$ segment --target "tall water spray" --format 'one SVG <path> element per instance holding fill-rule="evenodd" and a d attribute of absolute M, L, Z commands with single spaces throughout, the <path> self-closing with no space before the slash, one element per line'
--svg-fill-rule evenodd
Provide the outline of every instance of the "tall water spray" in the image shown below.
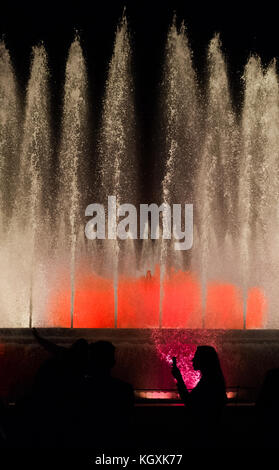
<path fill-rule="evenodd" d="M 12 219 L 10 226 L 9 242 L 10 246 L 10 262 L 13 267 L 14 285 L 14 296 L 19 303 L 18 307 L 21 313 L 21 318 L 31 326 L 34 308 L 40 317 L 44 300 L 44 280 L 45 276 L 44 269 L 44 250 L 49 238 L 49 204 L 50 194 L 49 190 L 51 155 L 51 139 L 48 84 L 49 74 L 45 49 L 43 45 L 34 47 L 29 79 L 26 92 L 25 111 L 21 146 L 19 171 Z"/>
<path fill-rule="evenodd" d="M 274 62 L 264 71 L 259 58 L 251 57 L 248 62 L 244 73 L 245 95 L 242 117 L 242 159 L 240 163 L 239 194 L 239 202 L 238 206 L 240 233 L 240 263 L 242 275 L 242 281 L 245 292 L 252 285 L 260 285 L 271 294 L 269 298 L 274 298 L 275 290 L 274 282 L 277 276 L 279 266 L 276 246 L 278 242 L 278 211 L 279 181 L 278 177 L 279 153 L 279 107 L 278 80 Z M 275 311 L 272 320 L 277 323 Z"/>
<path fill-rule="evenodd" d="M 88 132 L 88 107 L 87 84 L 87 75 L 86 66 L 79 40 L 76 36 L 69 50 L 66 68 L 64 89 L 63 112 L 61 134 L 61 141 L 59 155 L 59 176 L 58 215 L 57 226 L 58 224 L 60 235 L 59 240 L 61 244 L 58 249 L 63 251 L 62 258 L 66 256 L 66 263 L 69 267 L 70 275 L 70 286 L 71 292 L 70 309 L 71 327 L 73 326 L 74 312 L 75 280 L 77 247 L 77 243 L 82 225 L 81 219 L 84 212 L 82 192 L 87 190 L 87 186 L 85 183 L 85 167 Z M 66 255 L 69 249 L 69 257 Z"/>
<path fill-rule="evenodd" d="M 226 244 L 230 246 L 229 254 L 233 257 L 233 245 L 232 241 L 236 230 L 236 213 L 238 170 L 238 152 L 239 132 L 231 101 L 226 64 L 222 54 L 219 37 L 215 36 L 210 43 L 208 50 L 208 81 L 206 99 L 204 137 L 201 153 L 201 157 L 195 190 L 195 199 L 197 203 L 198 217 L 198 253 L 203 295 L 203 304 L 205 304 L 206 292 L 206 284 L 210 278 L 217 279 L 221 276 L 223 280 L 230 280 L 230 263 L 226 261 Z"/>
<path fill-rule="evenodd" d="M 0 44 L 0 237 L 1 241 L 0 248 L 0 263 L 1 267 L 0 276 L 0 284 L 1 288 L 0 293 L 1 311 L 0 326 L 11 326 L 22 325 L 22 320 L 21 311 L 17 309 L 20 305 L 15 287 L 16 282 L 14 271 L 11 265 L 10 248 L 11 244 L 9 235 L 17 185 L 17 176 L 19 169 L 19 153 L 21 130 L 20 112 L 21 110 L 17 82 L 9 53 L 3 41 Z"/>
<path fill-rule="evenodd" d="M 136 203 L 137 187 L 137 163 L 136 156 L 134 94 L 134 89 L 131 66 L 131 47 L 126 17 L 123 16 L 121 23 L 117 30 L 112 58 L 110 62 L 103 103 L 102 120 L 99 145 L 101 174 L 102 194 L 103 203 L 107 204 L 107 197 L 113 195 L 116 199 L 116 212 L 121 203 Z M 106 265 L 105 270 L 112 270 L 114 282 L 115 300 L 115 327 L 117 323 L 117 297 L 118 275 L 121 251 L 118 240 L 111 240 L 111 242 L 105 242 Z M 134 247 L 133 240 L 129 239 L 129 250 L 126 245 L 123 256 L 126 260 L 130 257 L 134 258 Z M 115 231 L 115 227 L 111 227 L 111 231 Z"/>
<path fill-rule="evenodd" d="M 169 31 L 167 39 L 163 80 L 162 111 L 165 129 L 165 166 L 162 184 L 162 203 L 170 205 L 175 203 L 182 204 L 182 222 L 186 223 L 183 216 L 185 203 L 193 203 L 195 180 L 201 137 L 201 110 L 199 104 L 199 95 L 196 76 L 192 62 L 192 53 L 189 46 L 184 25 L 178 30 L 174 22 Z M 182 257 L 182 251 L 175 251 L 173 245 L 166 240 L 162 240 L 160 259 L 161 272 L 160 319 L 162 315 L 163 281 L 167 264 L 177 268 L 183 268 L 185 261 Z"/>

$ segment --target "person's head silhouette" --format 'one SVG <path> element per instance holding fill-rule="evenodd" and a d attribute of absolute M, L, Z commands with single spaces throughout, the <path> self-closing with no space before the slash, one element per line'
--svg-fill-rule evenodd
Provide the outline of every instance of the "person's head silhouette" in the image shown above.
<path fill-rule="evenodd" d="M 103 374 L 109 374 L 111 370 L 115 363 L 115 346 L 111 342 L 105 341 L 99 341 L 90 344 L 89 352 L 89 356 L 90 368 L 94 373 Z"/>
<path fill-rule="evenodd" d="M 68 352 L 68 359 L 70 362 L 71 366 L 78 370 L 82 370 L 82 371 L 86 369 L 88 357 L 88 343 L 85 339 L 81 338 L 81 339 L 76 340 L 71 346 Z"/>
<path fill-rule="evenodd" d="M 194 370 L 200 370 L 203 376 L 205 375 L 210 376 L 223 375 L 221 369 L 219 359 L 216 350 L 211 346 L 198 346 L 195 354 L 192 360 Z"/>

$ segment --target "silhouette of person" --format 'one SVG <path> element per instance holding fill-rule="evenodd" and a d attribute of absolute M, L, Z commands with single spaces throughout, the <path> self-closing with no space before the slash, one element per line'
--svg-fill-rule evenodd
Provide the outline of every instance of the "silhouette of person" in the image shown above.
<path fill-rule="evenodd" d="M 152 278 L 151 270 L 148 270 L 146 274 L 146 279 L 149 280 Z"/>
<path fill-rule="evenodd" d="M 218 429 L 222 415 L 227 399 L 226 395 L 225 382 L 216 350 L 211 346 L 198 346 L 192 361 L 194 370 L 199 370 L 201 373 L 201 379 L 195 388 L 190 393 L 185 384 L 179 369 L 174 362 L 172 369 L 172 373 L 177 382 L 178 391 L 183 402 L 187 408 L 187 413 L 191 434 L 191 445 L 199 447 L 213 447 L 218 444 Z"/>
<path fill-rule="evenodd" d="M 57 345 L 48 340 L 41 338 L 36 331 L 36 336 L 39 342 L 52 356 L 44 362 L 37 373 L 34 381 L 33 392 L 32 409 L 34 421 L 37 427 L 34 437 L 38 447 L 63 447 L 65 443 L 65 437 L 73 425 L 73 419 L 83 384 L 88 362 L 88 342 L 84 339 L 80 339 L 74 342 L 69 348 Z"/>
<path fill-rule="evenodd" d="M 97 448 L 116 448 L 120 446 L 125 447 L 130 445 L 132 419 L 134 400 L 133 389 L 131 385 L 119 379 L 112 377 L 111 371 L 115 363 L 115 348 L 113 344 L 107 341 L 98 341 L 89 345 L 89 367 L 82 398 L 80 401 L 84 410 L 80 410 L 80 415 L 86 417 L 86 423 L 84 420 L 80 427 L 84 432 L 79 434 L 81 440 L 80 445 L 84 447 Z"/>
<path fill-rule="evenodd" d="M 262 447 L 279 448 L 279 434 L 278 430 L 279 414 L 279 367 L 268 371 L 266 375 L 256 403 L 256 416 L 259 429 L 257 433 L 259 440 L 258 444 Z"/>
<path fill-rule="evenodd" d="M 52 355 L 41 367 L 36 377 L 36 386 L 43 389 L 42 391 L 47 389 L 49 383 L 52 387 L 53 380 L 55 382 L 62 380 L 65 385 L 66 375 L 68 379 L 83 376 L 86 371 L 88 363 L 88 342 L 82 338 L 77 340 L 69 347 L 60 346 L 47 339 L 41 337 L 34 327 L 33 332 L 40 345 L 41 345 Z"/>

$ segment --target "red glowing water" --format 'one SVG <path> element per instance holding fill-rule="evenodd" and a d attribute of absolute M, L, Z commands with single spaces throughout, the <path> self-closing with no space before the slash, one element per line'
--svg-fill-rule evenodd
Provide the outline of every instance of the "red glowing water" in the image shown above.
<path fill-rule="evenodd" d="M 257 329 L 262 327 L 265 323 L 267 315 L 267 300 L 264 294 L 260 288 L 254 287 L 248 291 L 247 301 L 246 320 L 246 328 L 253 329 Z"/>
<path fill-rule="evenodd" d="M 244 325 L 243 310 L 243 301 L 240 289 L 235 286 L 230 284 L 210 283 L 207 289 L 207 295 L 205 317 L 205 328 L 224 329 L 242 329 Z"/>
<path fill-rule="evenodd" d="M 158 327 L 159 321 L 160 284 L 160 273 L 158 267 L 155 272 L 154 276 L 145 276 L 138 278 L 131 279 L 123 278 L 119 278 L 118 291 L 118 320 L 117 325 L 121 328 L 154 328 Z"/>
<path fill-rule="evenodd" d="M 196 276 L 189 272 L 171 270 L 165 277 L 163 284 L 162 311 L 162 328 L 173 328 L 240 329 L 244 328 L 244 303 L 241 290 L 234 285 L 226 283 L 209 283 L 207 287 L 207 296 L 203 323 L 201 292 L 200 284 Z M 117 328 L 158 328 L 160 320 L 159 312 L 160 308 L 160 272 L 158 266 L 153 276 L 145 276 L 134 278 L 120 277 L 118 281 L 117 302 Z M 74 328 L 112 328 L 116 325 L 114 312 L 115 306 L 113 280 L 103 278 L 81 266 L 77 271 L 75 282 L 73 324 Z M 47 324 L 54 327 L 70 327 L 71 293 L 69 276 L 61 276 L 59 286 L 53 290 L 46 308 Z M 261 288 L 255 287 L 248 291 L 246 311 L 246 328 L 264 328 L 267 310 L 267 302 Z"/>
<path fill-rule="evenodd" d="M 180 271 L 175 272 L 173 269 L 166 277 L 164 281 L 163 288 L 162 317 L 162 326 L 166 328 L 202 328 L 202 308 L 200 284 L 192 273 Z"/>
<path fill-rule="evenodd" d="M 74 328 L 114 328 L 114 294 L 113 281 L 102 278 L 93 273 L 89 273 L 84 270 L 80 270 L 76 278 L 75 287 L 73 322 Z M 50 325 L 55 327 L 71 327 L 71 321 L 70 315 L 71 307 L 71 289 L 69 289 L 69 278 L 60 285 L 59 290 L 54 292 L 50 299 L 47 310 L 50 320 Z"/>

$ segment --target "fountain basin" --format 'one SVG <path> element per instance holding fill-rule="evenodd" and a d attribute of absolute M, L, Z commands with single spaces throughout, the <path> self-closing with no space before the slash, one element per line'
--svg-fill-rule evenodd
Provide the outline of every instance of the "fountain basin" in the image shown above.
<path fill-rule="evenodd" d="M 91 342 L 101 339 L 111 341 L 116 346 L 117 356 L 117 363 L 112 374 L 132 383 L 135 389 L 164 390 L 175 389 L 175 384 L 171 375 L 167 352 L 178 356 L 185 351 L 185 344 L 193 354 L 196 346 L 202 344 L 210 344 L 217 348 L 226 380 L 227 389 L 237 389 L 237 397 L 240 401 L 253 402 L 263 381 L 266 370 L 279 366 L 279 330 L 251 330 L 157 329 L 56 329 L 40 329 L 41 335 L 61 345 L 69 346 L 77 339 L 82 337 Z M 41 363 L 48 357 L 48 353 L 38 344 L 29 328 L 21 329 L 0 329 L 0 392 L 2 397 L 9 402 L 13 402 L 30 390 L 33 378 Z"/>

